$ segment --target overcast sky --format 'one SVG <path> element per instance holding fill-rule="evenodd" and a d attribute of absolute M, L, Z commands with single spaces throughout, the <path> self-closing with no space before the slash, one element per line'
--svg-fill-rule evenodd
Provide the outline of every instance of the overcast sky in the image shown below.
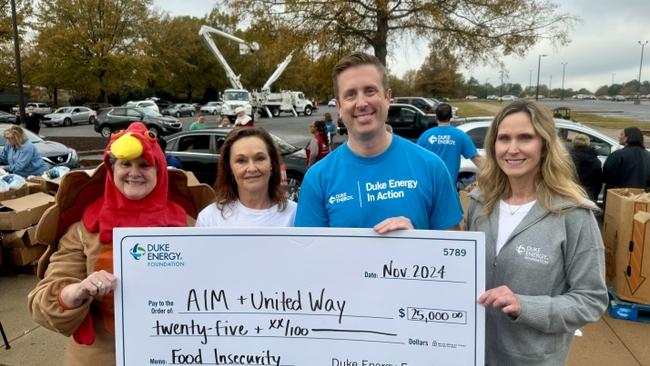
<path fill-rule="evenodd" d="M 541 61 L 540 84 L 549 84 L 551 79 L 553 88 L 561 88 L 562 76 L 562 62 L 566 62 L 565 88 L 577 89 L 584 87 L 594 92 L 600 85 L 625 82 L 638 78 L 641 53 L 641 47 L 637 41 L 650 41 L 650 0 L 561 0 L 560 10 L 582 18 L 570 32 L 571 44 L 557 49 L 545 41 L 531 48 L 526 57 L 503 57 L 508 77 L 504 82 L 519 83 L 524 87 L 528 86 L 532 69 L 532 84 L 536 84 L 538 55 L 547 54 Z M 388 61 L 391 71 L 400 76 L 408 69 L 418 69 L 428 53 L 426 43 L 414 42 L 423 47 L 393 47 Z M 216 0 L 154 0 L 154 8 L 168 12 L 172 15 L 189 15 L 201 17 L 208 13 L 219 2 Z M 488 82 L 495 85 L 500 83 L 499 69 L 491 66 L 480 66 L 461 71 L 465 77 L 473 76 L 482 83 Z M 650 80 L 650 42 L 645 48 L 642 76 L 642 80 Z M 402 40 L 403 43 L 411 44 L 413 40 Z"/>

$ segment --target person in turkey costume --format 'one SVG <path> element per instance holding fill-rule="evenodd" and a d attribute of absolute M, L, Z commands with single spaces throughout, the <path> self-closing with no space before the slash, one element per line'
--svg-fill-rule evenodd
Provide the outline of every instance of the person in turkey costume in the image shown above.
<path fill-rule="evenodd" d="M 156 140 L 156 136 L 150 133 L 143 124 L 136 122 L 123 132 L 113 135 L 104 152 L 104 163 L 97 168 L 90 177 L 84 172 L 72 172 L 65 176 L 57 195 L 57 204 L 43 215 L 36 233 L 37 241 L 51 245 L 39 262 L 39 275 L 42 279 L 28 296 L 29 310 L 34 321 L 53 331 L 72 337 L 65 352 L 64 365 L 115 365 L 113 292 L 117 281 L 113 273 L 113 227 L 169 227 L 192 226 L 197 213 L 215 197 L 206 191 L 207 185 L 196 184 L 191 188 L 184 171 L 167 171 L 166 159 Z M 169 184 L 170 177 L 181 174 L 180 183 L 176 189 Z"/>

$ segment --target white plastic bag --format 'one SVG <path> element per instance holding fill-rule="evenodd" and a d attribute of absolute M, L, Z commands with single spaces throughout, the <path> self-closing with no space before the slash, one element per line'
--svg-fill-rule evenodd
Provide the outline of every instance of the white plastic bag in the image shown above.
<path fill-rule="evenodd" d="M 3 180 L 1 178 L 0 181 L 0 193 L 8 192 L 10 189 L 9 184 Z"/>
<path fill-rule="evenodd" d="M 56 166 L 44 172 L 42 176 L 44 178 L 51 179 L 55 179 L 61 177 L 69 172 L 70 170 L 68 167 L 64 166 Z"/>
<path fill-rule="evenodd" d="M 14 174 L 9 174 L 2 176 L 0 179 L 1 180 L 8 184 L 8 187 L 12 190 L 17 190 L 21 188 L 25 185 L 26 181 L 25 180 L 22 176 Z"/>

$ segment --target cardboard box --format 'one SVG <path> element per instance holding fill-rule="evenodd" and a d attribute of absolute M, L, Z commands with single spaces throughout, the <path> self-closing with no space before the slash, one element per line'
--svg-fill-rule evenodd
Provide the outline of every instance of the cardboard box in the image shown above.
<path fill-rule="evenodd" d="M 42 183 L 40 182 L 27 181 L 26 183 L 28 190 L 28 194 L 31 194 L 40 192 L 44 192 Z"/>
<path fill-rule="evenodd" d="M 25 184 L 20 188 L 16 190 L 12 190 L 5 192 L 0 192 L 0 201 L 18 198 L 22 197 L 28 194 L 29 194 L 29 189 L 27 184 Z"/>
<path fill-rule="evenodd" d="M 619 298 L 636 303 L 646 304 L 650 304 L 650 280 L 647 279 L 650 275 L 650 246 L 650 212 L 639 212 L 634 215 L 632 226 L 632 236 L 626 246 L 621 242 L 617 252 L 617 268 L 621 269 L 622 274 L 617 273 L 614 284 L 614 289 Z"/>
<path fill-rule="evenodd" d="M 44 178 L 40 176 L 32 176 L 27 181 L 33 185 L 32 189 L 37 192 L 44 192 L 52 195 L 56 195 L 61 181 L 62 177 L 54 179 Z M 40 187 L 36 189 L 35 185 L 40 185 Z"/>
<path fill-rule="evenodd" d="M 5 232 L 1 233 L 2 241 L 2 247 L 7 248 L 15 248 L 30 247 L 36 245 L 37 243 L 35 236 L 36 232 L 37 224 L 28 228 L 10 232 Z"/>
<path fill-rule="evenodd" d="M 634 214 L 639 211 L 643 211 L 650 212 L 650 195 L 646 194 L 643 189 L 629 189 L 610 189 L 607 193 L 606 207 L 604 216 L 603 231 L 603 239 L 605 246 L 606 274 L 608 281 L 613 282 L 616 276 L 622 272 L 617 262 L 617 251 L 620 246 L 626 247 L 632 235 L 632 226 Z"/>
<path fill-rule="evenodd" d="M 45 193 L 40 192 L 12 200 L 0 201 L 0 230 L 17 230 L 27 228 L 37 223 L 46 209 L 54 204 L 54 197 Z"/>
<path fill-rule="evenodd" d="M 12 248 L 7 251 L 7 262 L 13 263 L 15 265 L 21 266 L 30 264 L 38 260 L 41 256 L 46 250 L 48 246 L 42 245 L 35 245 L 35 246 L 19 248 Z"/>

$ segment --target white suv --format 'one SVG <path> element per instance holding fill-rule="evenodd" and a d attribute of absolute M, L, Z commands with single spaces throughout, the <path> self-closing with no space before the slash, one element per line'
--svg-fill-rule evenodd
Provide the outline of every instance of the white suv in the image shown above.
<path fill-rule="evenodd" d="M 590 127 L 574 122 L 562 119 L 555 119 L 556 127 L 558 134 L 568 147 L 571 148 L 571 143 L 575 134 L 583 134 L 589 136 L 591 142 L 591 146 L 595 149 L 602 164 L 611 153 L 623 147 L 614 139 Z M 469 135 L 478 150 L 479 155 L 485 156 L 484 143 L 485 137 L 492 121 L 492 116 L 489 120 L 478 122 L 471 122 L 458 125 L 457 127 Z M 474 179 L 478 169 L 471 160 L 465 159 L 461 159 L 461 165 L 458 176 L 457 187 L 462 188 Z"/>
<path fill-rule="evenodd" d="M 140 101 L 130 101 L 124 104 L 123 106 L 128 107 L 134 107 L 145 108 L 150 109 L 158 113 L 160 113 L 159 107 L 158 106 L 154 101 L 150 100 L 144 100 Z"/>

